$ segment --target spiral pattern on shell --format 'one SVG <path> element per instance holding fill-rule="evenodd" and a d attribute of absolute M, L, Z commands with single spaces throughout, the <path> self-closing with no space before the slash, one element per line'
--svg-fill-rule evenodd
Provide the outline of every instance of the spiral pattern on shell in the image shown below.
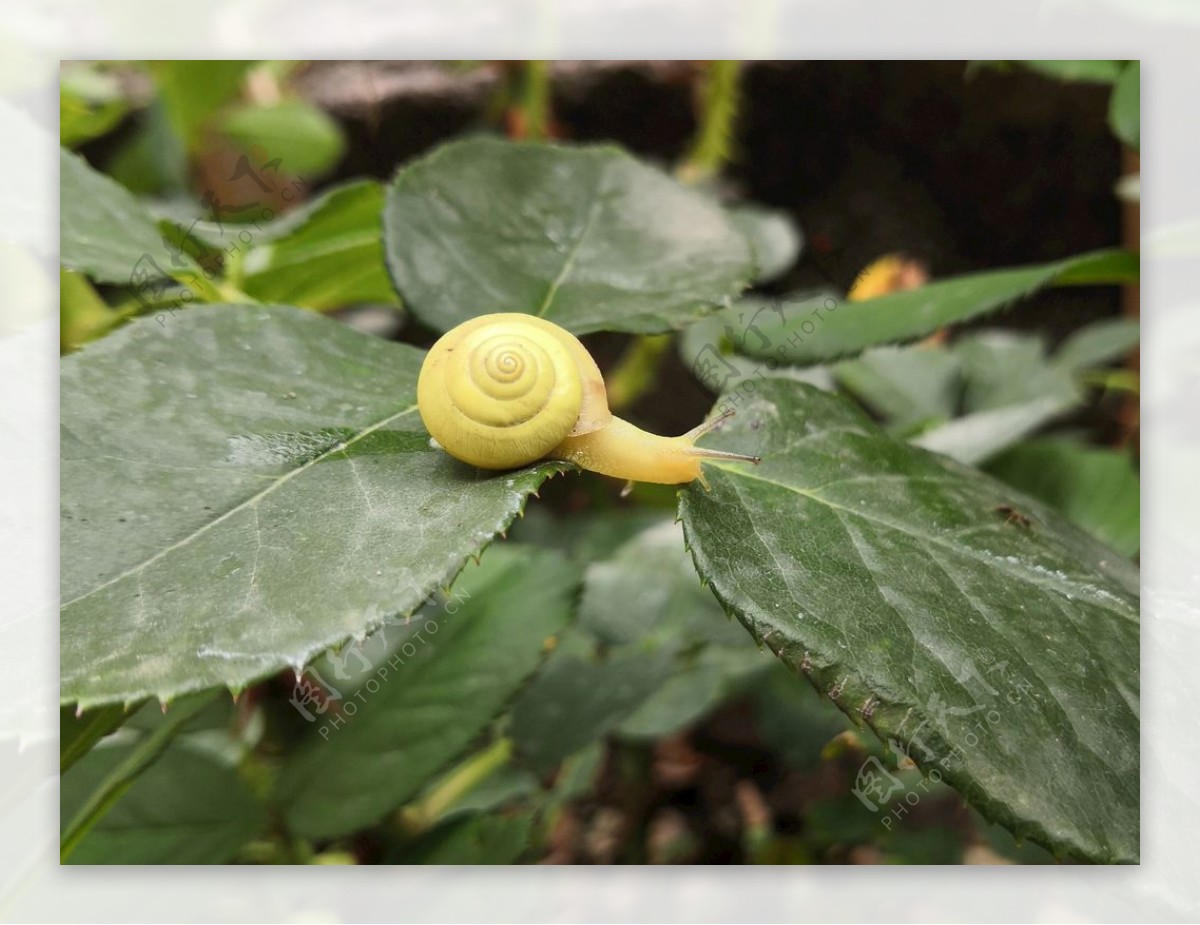
<path fill-rule="evenodd" d="M 534 316 L 514 313 L 479 316 L 454 328 L 437 341 L 425 359 L 418 382 L 418 405 L 423 422 L 435 440 L 451 455 L 474 466 L 496 469 L 514 468 L 543 458 L 577 427 L 583 407 L 599 386 L 605 416 L 608 408 L 603 399 L 603 381 L 595 364 L 577 339 L 559 327 Z"/>

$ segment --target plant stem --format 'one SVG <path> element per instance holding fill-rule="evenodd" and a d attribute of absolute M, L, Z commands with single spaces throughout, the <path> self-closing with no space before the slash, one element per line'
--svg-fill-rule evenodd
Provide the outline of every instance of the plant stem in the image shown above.
<path fill-rule="evenodd" d="M 65 862 L 84 837 L 113 806 L 143 772 L 157 760 L 186 723 L 215 698 L 217 692 L 213 691 L 186 698 L 177 703 L 160 726 L 143 738 L 130 753 L 101 783 L 75 815 L 64 831 L 60 843 L 60 863 Z"/>
<path fill-rule="evenodd" d="M 550 114 L 550 87 L 547 61 L 532 60 L 525 63 L 524 84 L 521 107 L 524 117 L 524 138 L 534 141 L 542 141 L 548 137 Z"/>
<path fill-rule="evenodd" d="M 443 777 L 420 801 L 405 808 L 401 813 L 401 820 L 406 830 L 415 834 L 432 826 L 446 811 L 509 760 L 513 749 L 512 740 L 505 738 L 500 738 L 486 748 L 470 757 Z"/>
<path fill-rule="evenodd" d="M 610 408 L 616 412 L 627 408 L 652 388 L 657 377 L 658 366 L 671 341 L 671 335 L 640 335 L 635 338 L 610 371 L 606 379 L 606 387 Z"/>
<path fill-rule="evenodd" d="M 716 175 L 732 156 L 734 128 L 738 109 L 741 66 L 737 61 L 707 61 L 699 89 L 699 127 L 691 149 L 677 170 L 678 177 L 685 182 L 692 183 L 703 181 Z"/>

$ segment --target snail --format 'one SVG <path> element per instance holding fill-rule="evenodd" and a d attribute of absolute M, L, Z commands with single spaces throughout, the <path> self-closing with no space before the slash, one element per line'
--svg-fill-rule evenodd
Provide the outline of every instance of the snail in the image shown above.
<path fill-rule="evenodd" d="M 422 365 L 417 386 L 418 410 L 427 429 L 440 448 L 461 461 L 484 469 L 512 469 L 544 459 L 566 460 L 584 469 L 633 482 L 683 484 L 697 479 L 708 488 L 699 464 L 706 458 L 759 463 L 758 457 L 695 447 L 695 441 L 731 415 L 730 411 L 676 438 L 651 434 L 613 415 L 609 409 L 604 381 L 597 364 L 580 341 L 568 331 L 542 318 L 522 313 L 499 313 L 475 317 L 446 332 L 431 348 Z"/>

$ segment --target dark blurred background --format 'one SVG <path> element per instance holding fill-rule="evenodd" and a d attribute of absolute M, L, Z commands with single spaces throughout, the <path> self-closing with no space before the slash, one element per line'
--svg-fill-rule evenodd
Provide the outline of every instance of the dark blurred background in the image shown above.
<path fill-rule="evenodd" d="M 790 211 L 810 242 L 797 268 L 774 285 L 781 292 L 828 280 L 844 291 L 859 271 L 882 253 L 904 252 L 927 264 L 934 278 L 977 269 L 1043 261 L 1112 245 L 1122 239 L 1120 207 L 1113 193 L 1122 154 L 1106 123 L 1108 86 L 1055 80 L 1036 73 L 956 62 L 760 62 L 745 64 L 732 167 L 726 177 L 746 198 Z M 494 105 L 508 69 L 499 63 L 461 71 L 425 62 L 313 62 L 296 76 L 300 90 L 342 122 L 350 140 L 334 179 L 368 175 L 387 180 L 402 163 L 457 135 L 494 123 Z M 554 134 L 574 141 L 614 141 L 665 166 L 680 161 L 695 133 L 694 73 L 688 62 L 563 62 L 550 65 Z M 1005 324 L 1034 326 L 1058 336 L 1118 306 L 1060 288 L 1006 316 Z"/>

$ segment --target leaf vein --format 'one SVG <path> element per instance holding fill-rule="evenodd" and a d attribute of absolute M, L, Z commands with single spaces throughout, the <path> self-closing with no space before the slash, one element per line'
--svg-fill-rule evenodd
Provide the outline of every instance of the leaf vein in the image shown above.
<path fill-rule="evenodd" d="M 139 576 L 146 568 L 170 554 L 186 546 L 208 531 L 246 509 L 253 509 L 265 497 L 292 479 L 336 453 L 343 452 L 346 448 L 387 425 L 417 410 L 414 404 L 358 431 L 353 436 L 279 477 L 259 492 L 203 525 L 185 537 L 161 550 L 140 563 L 127 569 L 110 579 L 62 604 L 64 610 L 107 588 L 135 575 Z"/>
<path fill-rule="evenodd" d="M 544 297 L 535 314 L 540 317 L 545 317 L 558 291 L 574 268 L 583 243 L 594 224 L 602 199 L 600 191 L 604 181 L 606 171 L 602 171 L 584 222 L 569 251 L 558 274 L 550 284 Z"/>

